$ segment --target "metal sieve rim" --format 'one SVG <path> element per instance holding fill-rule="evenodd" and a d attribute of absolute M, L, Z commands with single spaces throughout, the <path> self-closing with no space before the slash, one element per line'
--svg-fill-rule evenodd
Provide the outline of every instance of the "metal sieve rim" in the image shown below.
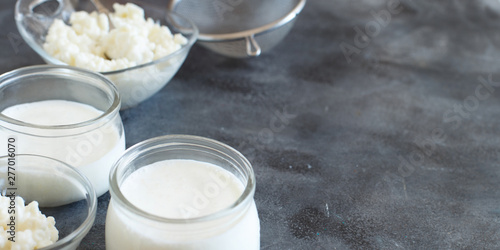
<path fill-rule="evenodd" d="M 284 17 L 280 18 L 275 21 L 259 27 L 238 32 L 227 33 L 221 34 L 199 33 L 198 38 L 199 41 L 210 42 L 216 42 L 232 40 L 244 39 L 248 37 L 252 37 L 258 34 L 266 32 L 280 27 L 286 24 L 291 21 L 301 12 L 305 5 L 307 0 L 299 0 L 298 4 L 286 15 Z M 167 7 L 169 10 L 173 11 L 178 3 L 183 0 L 173 0 L 168 2 Z"/>

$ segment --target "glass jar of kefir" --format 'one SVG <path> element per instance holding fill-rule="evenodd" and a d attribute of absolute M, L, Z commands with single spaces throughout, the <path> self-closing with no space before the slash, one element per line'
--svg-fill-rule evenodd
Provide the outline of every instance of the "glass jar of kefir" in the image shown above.
<path fill-rule="evenodd" d="M 255 176 L 251 165 L 246 158 L 234 149 L 222 143 L 202 137 L 183 135 L 170 135 L 151 139 L 140 143 L 128 149 L 111 170 L 110 179 L 110 188 L 111 198 L 107 213 L 105 234 L 106 248 L 110 250 L 117 249 L 197 249 L 212 250 L 238 249 L 258 250 L 260 245 L 260 225 L 257 211 L 253 196 L 255 191 Z"/>
<path fill-rule="evenodd" d="M 90 180 L 98 196 L 109 190 L 109 173 L 113 164 L 125 150 L 125 139 L 123 127 L 119 112 L 120 102 L 118 91 L 111 81 L 99 74 L 93 72 L 72 67 L 60 66 L 41 65 L 22 68 L 0 75 L 0 156 L 7 152 L 6 143 L 8 138 L 15 137 L 17 144 L 17 153 L 41 155 L 57 159 L 77 168 Z"/>

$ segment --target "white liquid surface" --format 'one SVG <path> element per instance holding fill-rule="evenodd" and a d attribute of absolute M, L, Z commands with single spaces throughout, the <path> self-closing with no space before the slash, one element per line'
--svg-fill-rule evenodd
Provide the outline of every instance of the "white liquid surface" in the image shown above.
<path fill-rule="evenodd" d="M 125 197 L 133 204 L 147 212 L 162 217 L 176 219 L 185 219 L 207 215 L 221 210 L 228 207 L 236 201 L 242 193 L 244 188 L 242 184 L 233 176 L 227 171 L 214 165 L 191 160 L 169 160 L 167 161 L 157 162 L 134 172 L 122 183 L 121 190 Z"/>
<path fill-rule="evenodd" d="M 230 207 L 242 194 L 244 187 L 240 180 L 226 170 L 213 164 L 191 160 L 165 160 L 144 167 L 134 172 L 123 181 L 120 189 L 127 200 L 140 209 L 154 215 L 171 219 L 188 219 L 212 214 Z M 259 249 L 260 229 L 256 207 L 253 199 L 246 207 L 220 219 L 196 224 L 173 224 L 150 221 L 135 217 L 114 202 L 112 198 L 109 206 L 106 223 L 106 249 L 237 249 Z"/>
<path fill-rule="evenodd" d="M 32 103 L 28 103 L 12 106 L 2 111 L 2 114 L 11 118 L 27 123 L 38 125 L 52 126 L 59 125 L 69 125 L 83 122 L 94 119 L 101 115 L 103 112 L 91 106 L 79 103 L 61 100 L 49 100 L 45 101 L 41 101 Z"/>
<path fill-rule="evenodd" d="M 118 159 L 125 149 L 125 139 L 121 127 L 104 125 L 96 129 L 91 130 L 87 127 L 82 127 L 81 131 L 77 131 L 71 136 L 56 136 L 58 132 L 54 131 L 53 137 L 44 137 L 33 135 L 29 128 L 25 128 L 21 133 L 5 129 L 0 127 L 0 138 L 6 138 L 12 136 L 16 136 L 17 154 L 33 154 L 42 155 L 57 159 L 79 169 L 91 182 L 99 196 L 106 192 L 109 188 L 108 176 L 114 161 Z M 49 100 L 16 105 L 3 110 L 2 114 L 11 118 L 27 123 L 38 125 L 51 126 L 76 124 L 95 119 L 100 116 L 103 112 L 91 106 L 75 102 L 59 100 Z M 37 181 L 37 183 L 47 183 L 47 186 L 40 185 L 39 191 L 40 199 L 36 198 L 42 204 L 55 206 L 81 199 L 80 194 L 69 188 L 66 194 L 62 195 L 59 201 L 51 200 L 44 201 L 43 193 L 48 192 L 55 187 L 54 182 L 43 176 L 38 177 L 47 179 L 46 182 Z M 6 145 L 0 144 L 0 152 L 7 152 Z"/>

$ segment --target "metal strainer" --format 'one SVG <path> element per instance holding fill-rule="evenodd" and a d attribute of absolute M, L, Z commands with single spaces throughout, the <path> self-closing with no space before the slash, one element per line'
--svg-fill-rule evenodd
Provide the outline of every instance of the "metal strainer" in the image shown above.
<path fill-rule="evenodd" d="M 205 47 L 220 54 L 231 57 L 238 57 L 257 56 L 278 44 L 288 33 L 294 24 L 295 18 L 301 11 L 305 5 L 306 0 L 168 0 L 168 8 L 192 20 L 199 27 L 199 33 L 198 42 Z"/>

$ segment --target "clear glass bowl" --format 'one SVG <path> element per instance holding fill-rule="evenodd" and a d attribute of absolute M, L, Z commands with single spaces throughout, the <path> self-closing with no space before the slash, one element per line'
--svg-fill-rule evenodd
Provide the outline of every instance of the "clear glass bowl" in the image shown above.
<path fill-rule="evenodd" d="M 121 110 L 126 109 L 134 106 L 147 99 L 164 87 L 172 78 L 183 63 L 187 55 L 198 36 L 198 30 L 194 23 L 180 15 L 167 11 L 166 6 L 162 9 L 152 4 L 148 4 L 143 1 L 137 0 L 126 1 L 135 3 L 144 9 L 146 17 L 150 17 L 166 26 L 174 33 L 180 33 L 188 39 L 188 42 L 175 52 L 169 55 L 151 62 L 144 64 L 120 70 L 105 72 L 99 72 L 111 80 L 117 87 L 120 93 L 122 103 Z M 95 9 L 89 5 L 89 1 L 61 0 L 18 0 L 15 9 L 15 18 L 17 27 L 21 35 L 28 45 L 34 50 L 49 64 L 64 65 L 67 64 L 50 56 L 43 48 L 43 46 L 48 30 L 54 19 L 62 19 L 67 23 L 72 12 L 77 11 L 94 11 Z M 109 8 L 114 1 L 101 1 Z"/>
<path fill-rule="evenodd" d="M 15 164 L 6 156 L 0 158 L 0 192 L 9 194 L 12 190 L 7 188 L 15 188 L 16 195 L 22 197 L 25 201 L 26 205 L 34 200 L 38 202 L 41 212 L 47 216 L 53 216 L 56 223 L 55 225 L 59 232 L 59 240 L 53 244 L 41 249 L 45 250 L 54 249 L 76 249 L 92 227 L 96 216 L 97 200 L 95 192 L 89 180 L 80 172 L 76 169 L 60 161 L 47 157 L 35 155 L 14 155 L 14 160 Z M 8 185 L 12 179 L 8 180 L 7 173 L 8 171 L 15 174 L 16 178 L 12 186 Z M 8 170 L 9 165 L 15 168 Z M 7 143 L 7 137 L 3 143 Z"/>

